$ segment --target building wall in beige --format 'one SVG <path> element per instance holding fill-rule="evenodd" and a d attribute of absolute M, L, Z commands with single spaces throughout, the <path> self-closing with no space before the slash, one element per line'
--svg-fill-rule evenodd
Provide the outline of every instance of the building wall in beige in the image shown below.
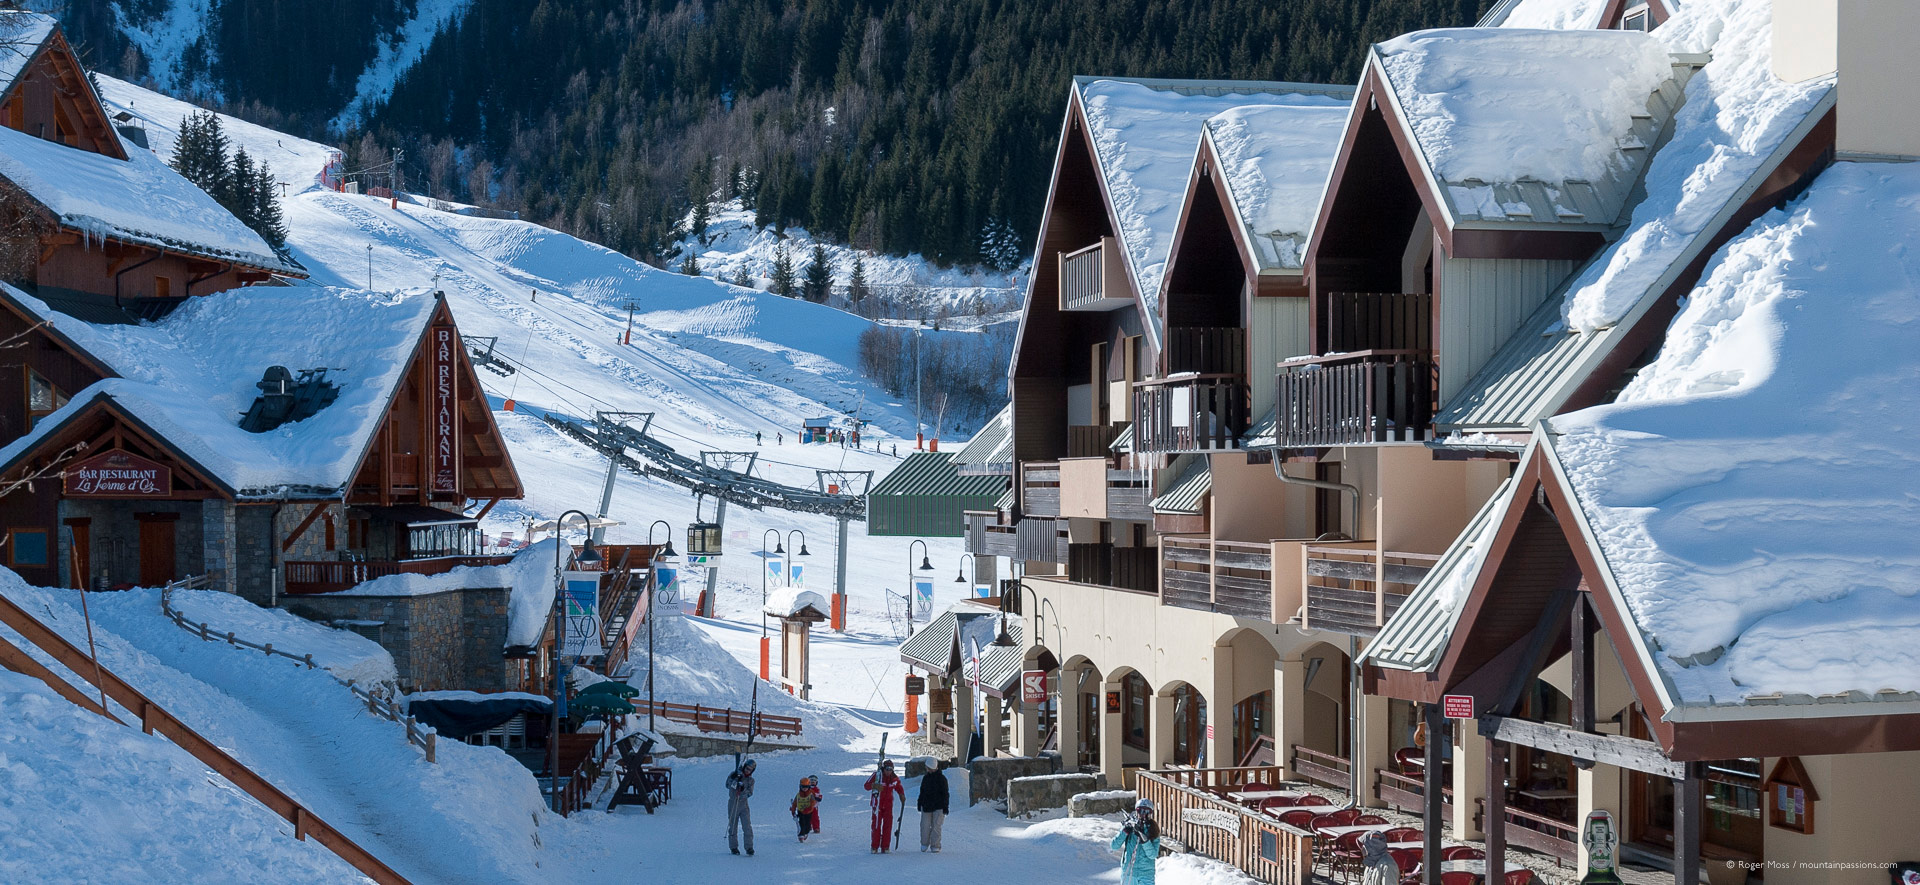
<path fill-rule="evenodd" d="M 1814 805 L 1814 833 L 1805 835 L 1775 826 L 1765 828 L 1764 845 L 1765 877 L 1769 885 L 1876 885 L 1887 882 L 1887 863 L 1920 860 L 1920 776 L 1920 752 L 1899 753 L 1869 753 L 1799 758 L 1820 798 Z M 1778 759 L 1764 759 L 1763 771 L 1771 772 Z"/>
<path fill-rule="evenodd" d="M 1100 457 L 1068 458 L 1060 460 L 1060 516 L 1072 518 L 1104 519 L 1107 515 L 1107 459 Z"/>
<path fill-rule="evenodd" d="M 1311 537 L 1312 489 L 1304 486 L 1284 484 L 1274 476 L 1272 464 L 1248 464 L 1245 455 L 1236 453 L 1211 456 L 1213 506 L 1211 528 L 1215 539 L 1257 542 L 1278 539 Z M 1296 466 L 1295 473 L 1305 473 Z"/>
<path fill-rule="evenodd" d="M 1383 551 L 1442 554 L 1512 470 L 1509 461 L 1437 461 L 1425 446 L 1389 446 L 1374 449 L 1378 467 L 1372 483 L 1362 491 L 1378 498 L 1374 536 Z"/>
<path fill-rule="evenodd" d="M 1910 112 L 1912 86 L 1920 76 L 1920 61 L 1912 50 L 1912 36 L 1920 31 L 1920 4 L 1887 0 L 1773 0 L 1772 69 L 1783 81 L 1798 82 L 1837 72 L 1839 96 L 1836 148 L 1842 153 L 1920 157 L 1920 117 Z"/>
<path fill-rule="evenodd" d="M 1774 0 L 1772 8 L 1771 63 L 1774 74 L 1785 82 L 1799 82 L 1834 72 L 1837 68 L 1838 0 Z"/>

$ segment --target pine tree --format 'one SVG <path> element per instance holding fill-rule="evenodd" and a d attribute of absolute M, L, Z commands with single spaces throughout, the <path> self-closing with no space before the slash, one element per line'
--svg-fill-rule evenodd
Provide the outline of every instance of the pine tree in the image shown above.
<path fill-rule="evenodd" d="M 1004 272 L 1012 269 L 1018 265 L 1023 254 L 1018 233 L 1004 217 L 994 216 L 989 218 L 980 233 L 979 253 L 984 264 L 991 269 Z"/>
<path fill-rule="evenodd" d="M 288 232 L 279 203 L 279 185 L 268 164 L 262 162 L 255 170 L 252 192 L 253 198 L 252 210 L 255 222 L 250 226 L 276 250 L 284 248 Z"/>
<path fill-rule="evenodd" d="M 229 142 L 222 131 L 218 116 L 210 112 L 202 111 L 191 114 L 183 120 L 171 164 L 181 175 L 217 199 L 226 190 L 229 173 L 228 156 Z"/>
<path fill-rule="evenodd" d="M 857 308 L 862 304 L 869 294 L 868 284 L 865 272 L 864 259 L 862 255 L 856 254 L 852 268 L 848 289 L 848 298 L 851 304 Z"/>
<path fill-rule="evenodd" d="M 691 276 L 698 276 L 702 273 L 698 260 L 697 251 L 689 249 L 681 264 L 680 273 Z"/>
<path fill-rule="evenodd" d="M 737 266 L 735 273 L 731 281 L 734 285 L 746 288 L 754 288 L 753 280 L 745 264 L 744 263 Z"/>
<path fill-rule="evenodd" d="M 704 237 L 710 219 L 712 188 L 709 164 L 703 162 L 697 165 L 689 183 L 689 195 L 692 205 L 690 232 L 697 241 Z"/>
<path fill-rule="evenodd" d="M 215 198 L 244 224 L 253 229 L 257 229 L 259 224 L 256 209 L 255 185 L 256 179 L 253 163 L 243 147 L 235 150 L 226 176 L 219 191 L 214 194 Z"/>
<path fill-rule="evenodd" d="M 785 297 L 793 297 L 797 294 L 795 290 L 796 278 L 792 260 L 786 245 L 782 243 L 777 249 L 770 287 L 770 291 Z"/>
<path fill-rule="evenodd" d="M 824 245 L 816 244 L 812 250 L 810 262 L 804 273 L 804 294 L 807 300 L 817 303 L 824 303 L 831 291 L 832 279 L 832 260 Z"/>

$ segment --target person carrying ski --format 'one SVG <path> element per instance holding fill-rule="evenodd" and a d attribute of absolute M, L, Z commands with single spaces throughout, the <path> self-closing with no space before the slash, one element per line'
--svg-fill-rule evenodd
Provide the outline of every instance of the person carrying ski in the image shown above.
<path fill-rule="evenodd" d="M 757 764 L 752 760 L 748 760 L 727 776 L 726 783 L 727 793 L 728 841 L 731 852 L 737 856 L 740 852 L 738 833 L 743 830 L 747 856 L 754 855 L 752 828 L 748 801 L 754 790 L 753 773 Z"/>
<path fill-rule="evenodd" d="M 949 785 L 942 770 L 944 763 L 936 762 L 935 766 L 922 777 L 917 799 L 917 809 L 921 812 L 920 851 L 938 853 L 941 849 L 941 830 L 949 808 Z"/>
<path fill-rule="evenodd" d="M 803 777 L 800 781 L 800 788 L 789 807 L 798 824 L 798 841 L 805 842 L 808 834 L 818 830 L 818 804 L 822 796 L 816 785 L 816 779 L 812 777 Z"/>
<path fill-rule="evenodd" d="M 1154 817 L 1154 807 L 1150 799 L 1141 798 L 1136 804 L 1134 814 L 1129 817 L 1121 832 L 1114 837 L 1110 844 L 1111 848 L 1122 852 L 1121 878 L 1123 885 L 1152 885 L 1155 880 L 1155 865 L 1160 852 L 1160 830 Z"/>
<path fill-rule="evenodd" d="M 871 794 L 872 812 L 870 853 L 887 853 L 891 846 L 893 827 L 893 811 L 895 796 L 904 804 L 904 787 L 895 773 L 893 761 L 889 759 L 882 762 L 881 770 L 870 776 L 864 786 Z"/>

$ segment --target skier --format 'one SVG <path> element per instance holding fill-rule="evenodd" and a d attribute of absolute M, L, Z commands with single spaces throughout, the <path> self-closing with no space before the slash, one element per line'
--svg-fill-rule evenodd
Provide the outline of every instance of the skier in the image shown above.
<path fill-rule="evenodd" d="M 1150 799 L 1141 798 L 1136 805 L 1134 814 L 1128 818 L 1121 832 L 1114 837 L 1110 844 L 1111 848 L 1122 852 L 1121 880 L 1124 885 L 1152 885 L 1155 880 L 1155 865 L 1160 851 L 1160 831 L 1153 814 L 1154 808 Z"/>
<path fill-rule="evenodd" d="M 783 434 L 779 433 L 776 433 L 776 445 L 783 445 Z"/>
<path fill-rule="evenodd" d="M 944 763 L 936 762 L 935 767 L 922 777 L 917 800 L 917 808 L 921 812 L 920 851 L 938 853 L 941 849 L 941 833 L 944 820 L 949 808 L 949 785 L 942 770 Z"/>
<path fill-rule="evenodd" d="M 759 446 L 763 444 L 763 437 L 762 432 L 756 431 L 756 446 Z"/>
<path fill-rule="evenodd" d="M 872 825 L 870 853 L 887 853 L 891 846 L 894 796 L 904 803 L 904 787 L 895 773 L 893 761 L 889 759 L 883 762 L 880 771 L 869 777 L 865 784 L 865 789 L 871 792 L 872 814 Z"/>
<path fill-rule="evenodd" d="M 790 805 L 790 811 L 798 822 L 798 840 L 805 843 L 808 833 L 818 830 L 818 805 L 821 795 L 816 785 L 817 781 L 812 777 L 802 777 L 798 792 Z"/>
<path fill-rule="evenodd" d="M 737 835 L 743 829 L 747 856 L 754 855 L 752 828 L 748 801 L 754 790 L 753 773 L 757 764 L 752 760 L 748 760 L 728 776 L 725 783 L 728 793 L 728 840 L 731 853 L 738 855 L 740 851 Z"/>

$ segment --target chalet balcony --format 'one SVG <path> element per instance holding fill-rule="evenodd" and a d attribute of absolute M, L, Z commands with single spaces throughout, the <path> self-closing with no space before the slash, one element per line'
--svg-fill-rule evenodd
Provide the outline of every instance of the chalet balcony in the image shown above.
<path fill-rule="evenodd" d="M 1068 457 L 1107 457 L 1112 455 L 1111 447 L 1120 434 L 1120 428 L 1114 425 L 1073 425 L 1068 427 Z"/>
<path fill-rule="evenodd" d="M 376 578 L 396 574 L 438 575 L 446 573 L 457 567 L 503 565 L 513 558 L 509 555 L 482 555 L 478 556 L 450 556 L 402 561 L 289 561 L 284 563 L 286 571 L 286 592 L 290 595 L 306 595 L 339 592 Z"/>
<path fill-rule="evenodd" d="M 1304 548 L 1304 627 L 1359 636 L 1374 636 L 1403 603 L 1412 590 L 1440 557 L 1436 555 L 1396 552 L 1378 554 L 1371 542 L 1350 542 L 1345 544 L 1309 545 Z"/>
<path fill-rule="evenodd" d="M 1053 461 L 1022 462 L 1020 468 L 1022 509 L 1027 517 L 1059 517 L 1061 513 L 1061 463 Z"/>
<path fill-rule="evenodd" d="M 1058 258 L 1060 289 L 1059 308 L 1063 311 L 1108 311 L 1130 306 L 1132 302 L 1130 288 L 1126 280 L 1126 269 L 1119 245 L 1114 238 L 1104 237 L 1099 242 L 1073 252 L 1060 254 Z"/>
<path fill-rule="evenodd" d="M 1147 521 L 1152 519 L 1151 471 L 1113 468 L 1107 457 L 1081 457 L 1052 462 L 1026 462 L 1022 466 L 1024 513 L 1030 517 L 1113 519 Z"/>
<path fill-rule="evenodd" d="M 1436 369 L 1430 350 L 1377 350 L 1298 358 L 1283 362 L 1277 379 L 1276 444 L 1281 448 L 1303 448 L 1422 441 L 1432 437 Z"/>
<path fill-rule="evenodd" d="M 1168 535 L 1161 538 L 1162 604 L 1170 606 L 1264 620 L 1273 619 L 1273 552 L 1270 544 L 1216 540 Z"/>
<path fill-rule="evenodd" d="M 1029 517 L 1016 523 L 1003 523 L 997 511 L 966 511 L 967 550 L 975 556 L 1002 556 L 1025 561 L 1065 563 L 1068 557 L 1068 540 L 1066 522 L 1054 519 Z"/>
<path fill-rule="evenodd" d="M 1318 306 L 1317 340 L 1320 353 L 1335 354 L 1372 350 L 1404 350 L 1429 351 L 1433 350 L 1432 327 L 1432 295 L 1417 293 L 1336 293 L 1325 294 Z"/>
<path fill-rule="evenodd" d="M 1243 375 L 1184 375 L 1136 383 L 1134 394 L 1134 451 L 1141 454 L 1164 454 L 1229 451 L 1240 449 L 1240 439 L 1249 426 L 1248 389 Z"/>
<path fill-rule="evenodd" d="M 1071 582 L 1157 595 L 1157 553 L 1153 547 L 1122 547 L 1107 543 L 1069 544 L 1066 578 Z"/>

